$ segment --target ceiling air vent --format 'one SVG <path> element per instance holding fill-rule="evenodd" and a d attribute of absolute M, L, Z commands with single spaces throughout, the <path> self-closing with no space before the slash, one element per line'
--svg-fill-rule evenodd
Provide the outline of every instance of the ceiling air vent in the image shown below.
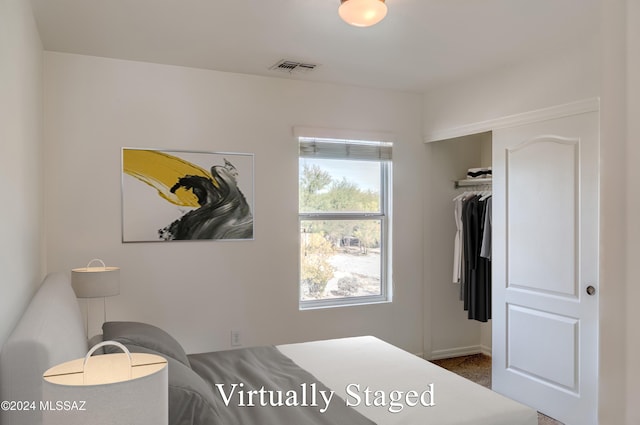
<path fill-rule="evenodd" d="M 311 71 L 315 69 L 318 65 L 314 64 L 297 62 L 298 61 L 285 60 L 281 60 L 269 68 L 270 70 L 274 70 L 282 72 L 294 73 L 306 73 Z"/>

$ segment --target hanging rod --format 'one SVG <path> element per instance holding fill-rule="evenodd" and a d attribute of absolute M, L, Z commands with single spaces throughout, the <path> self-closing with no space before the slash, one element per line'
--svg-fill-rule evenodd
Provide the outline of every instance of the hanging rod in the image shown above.
<path fill-rule="evenodd" d="M 492 183 L 492 179 L 490 178 L 480 178 L 476 179 L 469 179 L 459 180 L 455 181 L 455 188 L 465 187 L 478 186 L 482 186 L 491 185 Z"/>

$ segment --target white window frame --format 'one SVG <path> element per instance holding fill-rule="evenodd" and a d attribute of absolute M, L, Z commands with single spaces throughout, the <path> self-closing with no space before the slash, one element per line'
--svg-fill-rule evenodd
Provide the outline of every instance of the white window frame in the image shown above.
<path fill-rule="evenodd" d="M 377 295 L 333 298 L 318 300 L 302 300 L 302 286 L 300 282 L 301 267 L 299 254 L 300 246 L 298 250 L 298 293 L 299 309 L 304 310 L 383 303 L 391 302 L 393 293 L 392 276 L 392 200 L 391 196 L 392 182 L 392 163 L 390 159 L 380 161 L 380 181 L 381 185 L 380 202 L 380 211 L 376 213 L 360 212 L 303 213 L 299 212 L 298 229 L 300 229 L 302 221 L 315 220 L 380 220 L 381 225 L 380 258 L 381 265 L 380 276 L 381 293 Z M 296 128 L 295 133 L 299 147 L 302 140 L 307 142 L 311 139 L 341 141 L 346 144 L 370 141 L 385 142 L 392 142 L 387 135 L 374 134 L 368 133 L 365 137 L 353 137 L 357 135 L 351 132 L 345 137 L 340 137 L 334 132 L 323 130 L 319 138 L 317 130 L 302 129 Z M 328 159 L 348 159 L 339 155 Z M 299 154 L 299 158 L 306 156 Z M 343 131 L 342 135 L 346 136 Z"/>

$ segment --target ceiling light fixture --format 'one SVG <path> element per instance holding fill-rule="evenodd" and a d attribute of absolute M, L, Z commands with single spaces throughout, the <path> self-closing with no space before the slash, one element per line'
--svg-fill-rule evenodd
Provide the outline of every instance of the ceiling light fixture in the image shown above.
<path fill-rule="evenodd" d="M 387 7 L 384 0 L 341 0 L 341 4 L 339 8 L 339 15 L 344 21 L 351 25 L 361 27 L 366 27 L 374 25 L 381 21 L 387 15 Z"/>

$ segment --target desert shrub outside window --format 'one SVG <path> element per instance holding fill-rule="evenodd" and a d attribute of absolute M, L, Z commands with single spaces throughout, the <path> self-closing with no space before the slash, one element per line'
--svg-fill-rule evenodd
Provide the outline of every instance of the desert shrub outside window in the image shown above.
<path fill-rule="evenodd" d="M 299 216 L 300 238 L 299 297 L 301 309 L 384 302 L 391 300 L 391 249 L 390 203 L 392 142 L 326 139 L 299 137 Z"/>

